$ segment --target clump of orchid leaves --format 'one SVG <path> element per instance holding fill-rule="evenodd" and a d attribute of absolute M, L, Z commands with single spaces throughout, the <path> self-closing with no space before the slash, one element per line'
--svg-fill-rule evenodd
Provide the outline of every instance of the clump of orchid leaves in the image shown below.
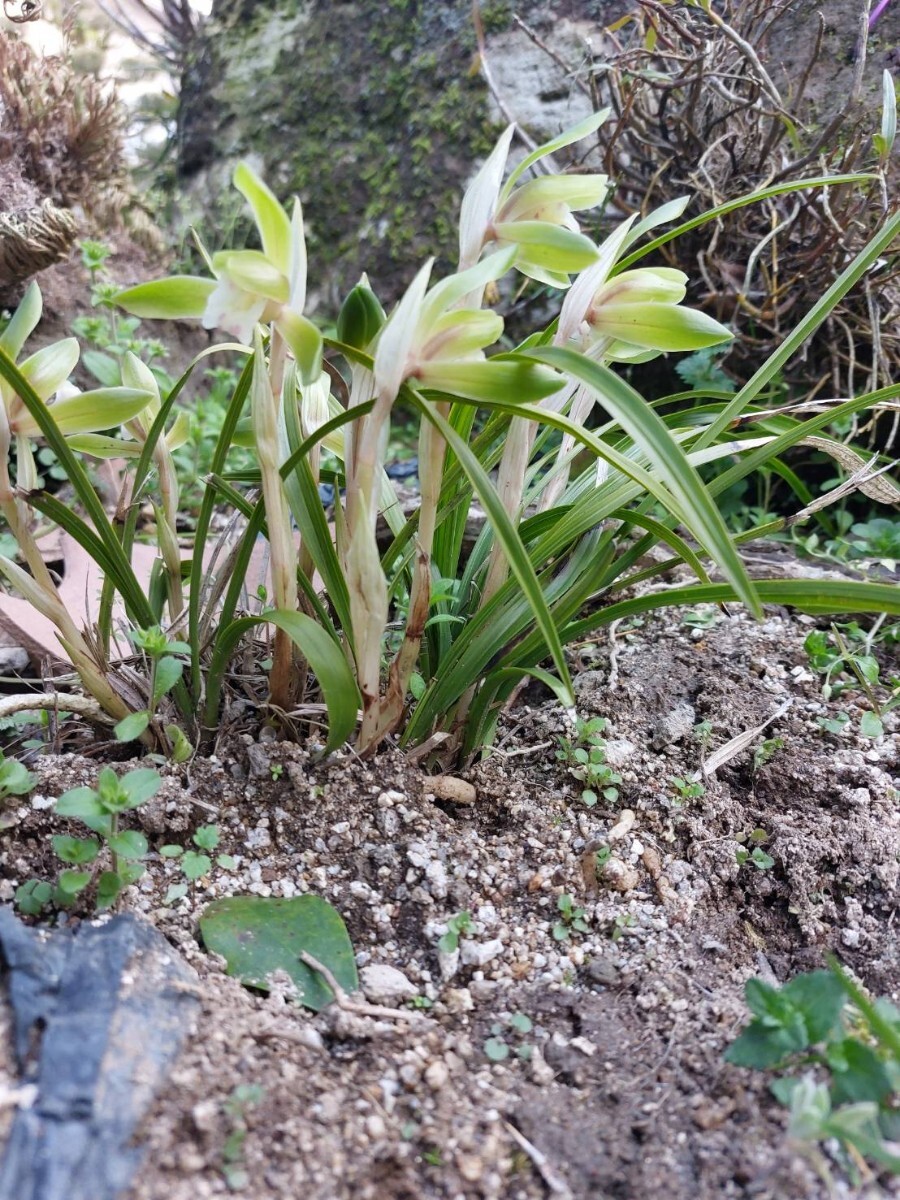
<path fill-rule="evenodd" d="M 740 600 L 758 615 L 767 600 L 815 612 L 900 611 L 895 590 L 874 584 L 750 579 L 716 502 L 724 490 L 837 419 L 894 400 L 900 387 L 834 402 L 811 415 L 766 411 L 758 399 L 785 361 L 877 260 L 900 226 L 900 216 L 890 220 L 738 395 L 675 396 L 649 405 L 613 368 L 666 353 L 698 350 L 729 341 L 729 330 L 684 302 L 689 279 L 679 270 L 638 263 L 679 232 L 757 198 L 849 181 L 839 176 L 777 185 L 652 236 L 683 216 L 690 197 L 618 222 L 599 246 L 581 231 L 577 214 L 607 206 L 612 188 L 604 174 L 557 174 L 551 168 L 552 154 L 592 134 L 607 115 L 601 112 L 505 169 L 515 128 L 509 127 L 462 197 L 457 271 L 436 279 L 433 259 L 423 265 L 389 315 L 364 274 L 341 306 L 334 337 L 325 337 L 307 312 L 306 242 L 299 199 L 287 211 L 247 164 L 238 165 L 233 181 L 254 215 L 260 247 L 206 255 L 209 277 L 173 276 L 120 291 L 117 304 L 140 318 L 196 319 L 235 338 L 205 353 L 240 352 L 246 360 L 219 439 L 192 547 L 186 557 L 176 535 L 178 486 L 170 454 L 183 436 L 181 398 L 190 369 L 166 396 L 141 361 L 126 356 L 122 387 L 72 397 L 64 390 L 78 350 L 69 340 L 14 366 L 39 309 L 32 290 L 0 342 L 6 447 L 18 453 L 18 488 L 1 471 L 0 508 L 19 544 L 23 564 L 0 558 L 6 579 L 53 622 L 84 687 L 115 720 L 148 705 L 120 684 L 109 654 L 113 606 L 118 603 L 135 630 L 159 626 L 190 647 L 190 665 L 164 702 L 172 709 L 142 730 L 145 743 L 171 751 L 171 722 L 197 746 L 208 746 L 218 725 L 231 664 L 248 639 L 270 639 L 264 702 L 282 724 L 327 726 L 326 750 L 352 739 L 360 753 L 372 753 L 386 738 L 438 747 L 444 759 L 470 754 L 490 743 L 499 711 L 523 678 L 538 678 L 571 710 L 575 703 L 564 647 L 616 619 L 663 606 Z M 94 556 L 106 579 L 100 620 L 86 633 L 60 605 L 31 533 L 36 512 L 61 525 Z M 503 343 L 504 319 L 492 306 L 505 278 L 519 274 L 562 294 L 558 319 L 514 348 Z M 406 518 L 385 468 L 392 421 L 400 403 L 418 415 L 420 505 Z M 82 457 L 126 456 L 135 464 L 123 522 L 114 526 L 88 481 Z M 34 487 L 28 464 L 36 437 L 51 443 L 75 488 L 82 513 Z M 159 587 L 142 589 L 131 564 L 138 507 L 155 506 Z M 267 540 L 271 586 L 262 609 L 247 597 L 244 580 L 260 535 Z M 255 449 L 256 477 L 228 477 L 227 452 L 237 442 Z M 651 580 L 681 561 L 698 582 L 654 591 Z M 337 488 L 330 521 L 318 496 L 325 450 Z M 474 548 L 464 550 L 465 525 L 474 500 L 488 517 Z M 217 542 L 211 531 L 217 508 L 233 518 Z M 651 548 L 663 543 L 672 557 L 646 566 Z"/>

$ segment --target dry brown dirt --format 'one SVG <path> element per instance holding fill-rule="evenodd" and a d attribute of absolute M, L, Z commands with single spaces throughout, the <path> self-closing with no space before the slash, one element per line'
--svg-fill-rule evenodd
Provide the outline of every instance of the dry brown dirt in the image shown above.
<path fill-rule="evenodd" d="M 230 1193 L 251 1200 L 301 1196 L 315 1200 L 405 1198 L 643 1198 L 656 1192 L 680 1200 L 738 1197 L 803 1200 L 828 1196 L 828 1187 L 785 1134 L 785 1118 L 760 1077 L 723 1063 L 722 1054 L 744 1020 L 743 984 L 752 974 L 782 981 L 834 951 L 873 991 L 899 998 L 900 966 L 893 928 L 900 847 L 897 723 L 876 742 L 825 733 L 816 718 L 840 707 L 859 718 L 853 696 L 825 706 L 801 645 L 813 622 L 771 609 L 764 623 L 712 610 L 706 628 L 694 629 L 670 615 L 575 649 L 580 715 L 608 717 L 609 755 L 622 776 L 619 801 L 588 808 L 555 751 L 567 728 L 563 712 L 536 689 L 505 716 L 496 750 L 466 773 L 479 795 L 471 807 L 434 800 L 425 774 L 395 751 L 365 765 L 349 754 L 318 764 L 299 746 L 224 735 L 216 757 L 170 770 L 160 796 L 137 815 L 153 845 L 187 841 L 196 825 L 216 820 L 236 871 L 215 870 L 174 906 L 162 903 L 178 868 L 158 857 L 126 901 L 162 931 L 197 971 L 203 1014 L 140 1136 L 147 1157 L 128 1200 L 193 1200 Z M 402 972 L 415 995 L 431 1002 L 406 1021 L 375 1019 L 330 1009 L 315 1017 L 298 1008 L 280 986 L 267 996 L 242 989 L 199 944 L 197 916 L 214 897 L 245 892 L 279 897 L 313 891 L 336 905 L 347 923 L 361 969 L 384 963 Z M 25 878 L 53 874 L 48 799 L 95 777 L 99 763 L 82 755 L 38 758 L 39 792 L 14 809 L 2 848 L 3 899 Z M 762 735 L 784 741 L 769 763 L 754 771 L 751 748 L 718 770 L 700 796 L 682 802 L 671 778 L 692 776 L 703 756 L 692 726 L 711 722 L 708 752 L 784 708 L 791 705 Z M 460 962 L 438 958 L 437 943 L 449 918 L 465 910 L 473 917 Z M 761 826 L 769 835 L 770 871 L 736 863 L 737 837 Z M 583 906 L 588 931 L 561 942 L 552 937 L 561 893 Z M 589 869 L 594 845 L 610 846 L 632 887 L 622 893 Z M 837 1196 L 900 1195 L 897 1183 L 873 1178 L 855 1192 L 828 1158 Z M 494 1064 L 483 1047 L 498 1030 L 512 1054 Z M 512 1014 L 526 1014 L 534 1028 L 521 1035 L 508 1022 Z M 248 1085 L 260 1090 L 242 1110 L 235 1102 Z M 624 809 L 635 819 L 622 833 Z"/>

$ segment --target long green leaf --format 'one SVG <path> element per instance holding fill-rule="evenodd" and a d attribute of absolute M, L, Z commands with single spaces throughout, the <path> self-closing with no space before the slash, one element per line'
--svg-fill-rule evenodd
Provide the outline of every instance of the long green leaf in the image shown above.
<path fill-rule="evenodd" d="M 740 209 L 767 199 L 781 195 L 814 188 L 876 181 L 879 176 L 868 173 L 855 173 L 842 175 L 828 175 L 783 182 L 754 192 L 748 193 L 710 209 L 659 236 L 620 260 L 614 268 L 614 274 L 619 274 L 662 246 L 707 223 L 720 218 Z"/>
<path fill-rule="evenodd" d="M 250 616 L 232 622 L 219 634 L 210 668 L 210 687 L 207 698 L 207 712 L 217 710 L 219 693 L 214 690 L 213 680 L 221 681 L 228 662 L 241 639 L 253 628 L 271 623 L 287 633 L 309 664 L 321 688 L 328 714 L 329 730 L 324 752 L 329 753 L 346 742 L 355 728 L 361 699 L 346 657 L 331 636 L 316 621 L 302 613 L 272 610 L 259 616 Z"/>
<path fill-rule="evenodd" d="M 489 519 L 512 572 L 529 603 L 536 623 L 545 637 L 548 649 L 570 701 L 569 707 L 574 706 L 574 694 L 562 646 L 533 567 L 514 526 L 488 476 L 467 444 L 447 421 L 441 417 L 434 406 L 425 401 L 411 388 L 405 388 L 406 392 L 423 417 L 431 421 L 439 431 L 464 470 Z"/>
<path fill-rule="evenodd" d="M 812 615 L 879 613 L 900 616 L 900 589 L 893 585 L 827 579 L 823 580 L 756 580 L 756 588 L 762 603 L 791 607 Z M 620 618 L 632 616 L 664 607 L 718 604 L 737 600 L 734 590 L 727 584 L 714 583 L 706 585 L 693 585 L 633 598 L 600 610 L 568 625 L 562 634 L 567 642 L 588 636 L 598 628 Z"/>
<path fill-rule="evenodd" d="M 700 543 L 707 549 L 747 606 L 758 616 L 762 614 L 757 596 L 722 517 L 696 470 L 660 418 L 632 388 L 606 367 L 570 350 L 541 348 L 528 351 L 529 356 L 561 369 L 594 389 L 607 409 L 648 457 L 657 473 L 678 501 L 685 523 Z"/>
<path fill-rule="evenodd" d="M 189 636 L 191 647 L 191 690 L 195 705 L 199 706 L 202 688 L 202 678 L 200 670 L 201 640 L 200 629 L 201 607 L 204 577 L 204 552 L 215 505 L 216 493 L 214 488 L 207 486 L 201 504 L 196 526 L 191 567 L 188 610 Z M 222 473 L 237 425 L 249 392 L 252 375 L 252 356 L 246 364 L 227 408 L 211 463 L 211 473 L 218 475 Z M 154 424 L 155 430 L 160 418 Z"/>

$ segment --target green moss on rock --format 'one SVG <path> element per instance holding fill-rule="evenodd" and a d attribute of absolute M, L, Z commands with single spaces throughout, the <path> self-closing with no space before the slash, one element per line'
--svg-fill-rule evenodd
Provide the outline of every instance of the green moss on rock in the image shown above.
<path fill-rule="evenodd" d="M 220 0 L 199 51 L 192 95 L 185 91 L 180 168 L 196 205 L 205 210 L 204 234 L 211 243 L 238 243 L 250 231 L 235 222 L 233 202 L 221 193 L 227 167 L 244 155 L 261 167 L 273 187 L 284 199 L 294 191 L 302 198 L 308 229 L 312 287 L 324 288 L 323 305 L 330 309 L 365 268 L 385 299 L 396 297 L 417 262 L 435 252 L 443 266 L 455 261 L 457 217 L 461 193 L 476 161 L 488 151 L 498 131 L 489 118 L 485 86 L 472 68 L 475 45 L 468 0 L 440 5 L 393 0 L 376 4 L 334 4 L 324 0 Z"/>

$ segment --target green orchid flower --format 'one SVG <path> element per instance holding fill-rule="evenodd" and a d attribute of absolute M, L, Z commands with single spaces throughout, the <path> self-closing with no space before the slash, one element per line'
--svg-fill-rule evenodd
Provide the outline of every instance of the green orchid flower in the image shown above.
<path fill-rule="evenodd" d="M 307 262 L 301 202 L 295 197 L 290 217 L 266 185 L 245 162 L 236 167 L 232 182 L 251 207 L 263 249 L 220 251 L 207 260 L 215 279 L 192 276 L 177 276 L 141 284 L 117 293 L 116 303 L 138 317 L 172 319 L 199 319 L 206 329 L 221 328 L 246 345 L 252 345 L 255 328 L 261 323 L 272 323 L 295 356 L 303 382 L 316 381 L 321 368 L 322 338 L 317 328 L 303 315 L 307 284 Z"/>
<path fill-rule="evenodd" d="M 77 365 L 81 352 L 75 338 L 67 338 L 39 350 L 19 364 L 19 370 L 44 405 L 60 431 L 67 436 L 79 435 L 116 426 L 137 418 L 153 398 L 144 386 L 105 387 L 83 392 L 69 382 L 69 377 Z M 10 383 L 0 379 L 0 472 L 4 500 L 13 498 L 8 475 L 8 454 L 15 444 L 18 464 L 17 482 L 20 489 L 26 491 L 36 487 L 38 477 L 30 441 L 41 437 L 41 426 Z M 27 339 L 37 326 L 42 312 L 42 297 L 39 287 L 32 282 L 0 340 L 0 350 L 16 363 Z"/>
<path fill-rule="evenodd" d="M 552 141 L 533 151 L 513 170 L 504 185 L 502 180 L 515 127 L 510 124 L 465 193 L 460 214 L 460 268 L 467 268 L 476 263 L 485 247 L 516 247 L 515 267 L 528 277 L 561 288 L 569 287 L 569 273 L 581 270 L 597 259 L 597 247 L 581 232 L 574 213 L 599 206 L 609 193 L 608 177 L 601 174 L 548 174 L 518 185 L 525 171 L 556 151 L 593 133 L 607 117 L 609 109 L 595 114 Z"/>
<path fill-rule="evenodd" d="M 629 243 L 633 217 L 619 225 L 601 246 L 597 261 L 578 276 L 562 305 L 555 342 L 559 346 L 574 345 L 591 356 L 618 361 L 643 361 L 663 352 L 696 350 L 731 340 L 732 332 L 705 313 L 680 306 L 686 294 L 687 277 L 683 272 L 663 267 L 644 268 L 612 274 L 616 261 Z"/>

